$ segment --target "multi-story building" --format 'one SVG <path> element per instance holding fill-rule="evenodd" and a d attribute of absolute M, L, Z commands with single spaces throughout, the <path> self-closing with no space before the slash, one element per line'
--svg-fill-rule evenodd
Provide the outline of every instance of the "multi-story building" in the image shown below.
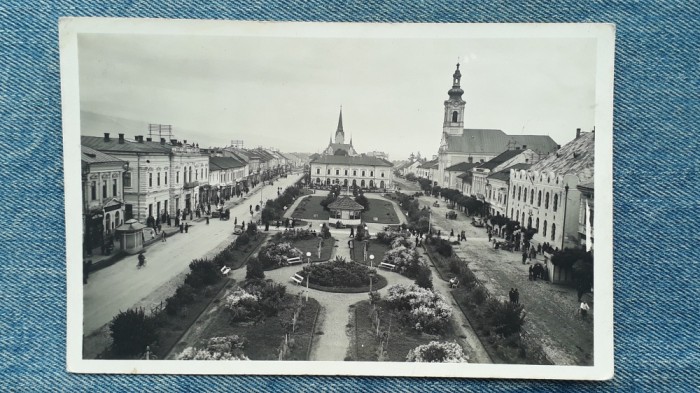
<path fill-rule="evenodd" d="M 186 140 L 180 142 L 173 139 L 169 145 L 162 139 L 160 145 L 169 149 L 171 153 L 171 160 L 170 171 L 171 175 L 169 211 L 176 213 L 180 211 L 189 211 L 201 208 L 203 203 L 210 197 L 209 178 L 209 157 L 201 152 L 198 145 L 188 144 Z M 160 216 L 165 215 L 169 209 L 165 207 L 159 207 L 157 211 Z"/>
<path fill-rule="evenodd" d="M 486 199 L 487 185 L 487 177 L 491 174 L 502 170 L 516 164 L 532 164 L 539 159 L 538 155 L 528 149 L 526 150 L 508 150 L 491 159 L 472 168 L 472 176 L 471 195 L 482 201 Z"/>
<path fill-rule="evenodd" d="M 531 164 L 523 163 L 519 163 L 494 173 L 489 174 L 486 179 L 486 185 L 485 200 L 488 204 L 488 208 L 489 214 L 496 216 L 507 216 L 508 199 L 510 180 L 510 170 L 525 170 L 531 167 Z"/>
<path fill-rule="evenodd" d="M 433 159 L 425 162 L 417 167 L 416 171 L 416 175 L 423 178 L 428 179 L 433 181 L 433 184 L 437 184 L 436 176 L 438 167 L 438 158 Z"/>
<path fill-rule="evenodd" d="M 84 247 L 89 254 L 93 248 L 102 245 L 114 233 L 114 229 L 124 222 L 124 206 L 123 187 L 124 173 L 128 168 L 128 162 L 85 146 L 81 146 L 81 154 L 83 213 L 84 221 L 83 229 Z"/>
<path fill-rule="evenodd" d="M 223 200 L 227 200 L 239 192 L 241 183 L 247 176 L 245 163 L 239 161 L 231 157 L 223 157 L 213 156 L 209 158 L 209 184 L 211 188 L 211 192 L 208 199 L 202 203 L 217 204 Z"/>
<path fill-rule="evenodd" d="M 451 166 L 445 169 L 445 182 L 443 188 L 459 189 L 458 184 L 461 180 L 457 177 L 466 172 L 471 172 L 472 168 L 473 168 L 479 164 L 473 163 L 463 162 Z"/>
<path fill-rule="evenodd" d="M 124 207 L 124 220 L 134 218 L 145 224 L 148 217 L 153 217 L 162 209 L 167 209 L 171 201 L 170 184 L 172 179 L 170 158 L 171 150 L 165 146 L 164 139 L 160 143 L 152 143 L 144 141 L 143 136 L 136 136 L 135 141 L 126 140 L 123 133 L 119 134 L 117 139 L 111 137 L 109 133 L 105 133 L 103 137 L 81 136 L 81 144 L 90 148 L 110 155 L 128 163 L 128 169 L 124 174 L 123 181 Z"/>
<path fill-rule="evenodd" d="M 444 113 L 442 137 L 439 149 L 439 163 L 435 180 L 441 187 L 446 187 L 450 180 L 450 175 L 446 173 L 446 169 L 461 162 L 476 163 L 486 162 L 507 150 L 513 150 L 517 148 L 522 150 L 529 149 L 541 156 L 545 156 L 559 147 L 548 135 L 508 135 L 501 130 L 491 129 L 464 129 L 466 103 L 462 98 L 464 91 L 460 88 L 461 74 L 458 63 L 453 76 L 453 86 L 448 92 L 449 98 L 444 101 Z"/>
<path fill-rule="evenodd" d="M 581 133 L 578 129 L 576 138 L 551 155 L 534 164 L 527 170 L 510 170 L 510 178 L 509 199 L 507 217 L 520 222 L 523 227 L 534 228 L 537 232 L 532 239 L 535 244 L 547 242 L 554 248 L 561 249 L 580 245 L 579 221 L 582 192 L 579 186 L 592 183 L 594 174 L 594 153 L 595 133 Z"/>
<path fill-rule="evenodd" d="M 576 186 L 581 193 L 581 196 L 579 210 L 579 227 L 578 231 L 580 244 L 588 251 L 591 251 L 594 247 L 594 182 L 582 184 Z"/>
<path fill-rule="evenodd" d="M 310 167 L 310 173 L 312 184 L 317 185 L 340 185 L 344 187 L 353 186 L 368 189 L 377 189 L 384 190 L 393 188 L 393 164 L 385 160 L 377 158 L 362 155 L 358 156 L 336 155 L 323 155 L 311 162 Z"/>

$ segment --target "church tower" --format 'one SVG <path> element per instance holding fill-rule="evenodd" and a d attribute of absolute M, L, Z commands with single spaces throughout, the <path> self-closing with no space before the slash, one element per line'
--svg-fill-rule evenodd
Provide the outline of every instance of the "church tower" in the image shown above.
<path fill-rule="evenodd" d="M 337 129 L 335 135 L 335 144 L 344 144 L 344 133 L 342 121 L 342 108 L 341 106 L 339 117 Z"/>
<path fill-rule="evenodd" d="M 449 135 L 462 135 L 464 127 L 464 119 L 465 101 L 461 99 L 464 92 L 460 87 L 461 73 L 459 69 L 460 65 L 458 62 L 453 77 L 453 83 L 452 87 L 448 92 L 449 97 L 448 100 L 444 101 L 444 112 L 443 133 Z"/>

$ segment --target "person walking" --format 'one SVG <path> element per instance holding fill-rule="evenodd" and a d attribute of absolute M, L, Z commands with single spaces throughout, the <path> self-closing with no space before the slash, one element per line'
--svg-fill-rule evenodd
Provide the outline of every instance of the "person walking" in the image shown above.
<path fill-rule="evenodd" d="M 590 309 L 590 308 L 586 302 L 582 302 L 580 305 L 579 309 L 579 313 L 582 319 L 586 319 L 588 312 Z"/>
<path fill-rule="evenodd" d="M 186 222 L 184 227 L 185 233 L 188 233 L 189 224 L 187 223 Z"/>
<path fill-rule="evenodd" d="M 237 225 L 237 217 L 235 217 L 234 220 L 234 226 Z"/>
<path fill-rule="evenodd" d="M 266 221 L 265 224 L 265 231 L 267 232 L 269 229 L 269 222 Z"/>
<path fill-rule="evenodd" d="M 352 238 L 354 238 L 354 227 L 352 226 L 350 226 L 350 233 L 349 237 Z"/>
<path fill-rule="evenodd" d="M 529 280 L 533 280 L 533 267 L 531 264 L 528 269 L 528 275 L 529 273 L 528 278 Z"/>
<path fill-rule="evenodd" d="M 166 234 L 163 230 L 161 233 L 161 240 L 162 242 L 166 242 L 167 241 L 166 238 Z"/>
<path fill-rule="evenodd" d="M 515 288 L 514 293 L 515 304 L 519 304 L 519 292 L 517 288 Z"/>
<path fill-rule="evenodd" d="M 515 303 L 515 292 L 514 288 L 511 288 L 509 292 L 509 298 L 511 303 Z"/>
<path fill-rule="evenodd" d="M 179 229 L 180 233 L 183 233 L 184 229 L 184 226 L 182 222 L 179 225 Z"/>

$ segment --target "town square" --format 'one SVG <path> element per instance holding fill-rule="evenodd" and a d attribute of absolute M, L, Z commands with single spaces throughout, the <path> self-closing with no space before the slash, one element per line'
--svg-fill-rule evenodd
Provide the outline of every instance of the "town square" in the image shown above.
<path fill-rule="evenodd" d="M 85 85 L 81 86 L 82 286 L 82 358 L 105 360 L 154 360 L 411 362 L 583 366 L 594 366 L 594 160 L 596 148 L 595 79 L 594 45 L 567 46 L 566 41 L 481 44 L 448 43 L 433 50 L 437 60 L 415 56 L 415 66 L 385 55 L 390 43 L 381 41 L 363 46 L 349 40 L 331 47 L 327 41 L 312 42 L 303 52 L 318 62 L 306 63 L 299 52 L 277 55 L 291 41 L 261 40 L 257 52 L 253 41 L 233 44 L 220 39 L 202 40 L 86 36 L 80 43 Z M 512 65 L 510 58 L 526 51 L 541 55 Z M 133 64 L 116 58 L 125 52 L 134 57 Z M 183 69 L 158 63 L 169 58 Z M 206 54 L 209 62 L 198 63 L 191 59 Z M 251 59 L 234 56 L 245 52 Z"/>

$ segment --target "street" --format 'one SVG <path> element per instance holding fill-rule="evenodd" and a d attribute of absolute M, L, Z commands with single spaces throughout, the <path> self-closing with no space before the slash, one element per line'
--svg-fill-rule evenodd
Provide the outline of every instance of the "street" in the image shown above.
<path fill-rule="evenodd" d="M 175 277 L 186 271 L 192 260 L 205 257 L 213 250 L 225 246 L 235 238 L 232 234 L 234 225 L 234 218 L 238 218 L 239 225 L 242 221 L 250 222 L 249 206 L 260 204 L 261 192 L 263 200 L 277 198 L 277 187 L 285 188 L 297 181 L 302 175 L 296 174 L 276 180 L 272 186 L 268 185 L 249 194 L 245 200 L 231 208 L 231 218 L 227 222 L 211 218 L 209 226 L 203 221 L 190 223 L 189 232 L 169 237 L 166 242 L 157 242 L 147 248 L 145 253 L 147 266 L 137 270 L 137 255 L 128 256 L 114 264 L 91 274 L 87 284 L 83 286 L 83 335 L 88 336 L 108 323 L 117 314 L 130 308 Z M 159 293 L 163 300 L 172 294 Z M 172 291 L 178 286 L 174 284 Z M 160 302 L 155 298 L 154 303 Z"/>

